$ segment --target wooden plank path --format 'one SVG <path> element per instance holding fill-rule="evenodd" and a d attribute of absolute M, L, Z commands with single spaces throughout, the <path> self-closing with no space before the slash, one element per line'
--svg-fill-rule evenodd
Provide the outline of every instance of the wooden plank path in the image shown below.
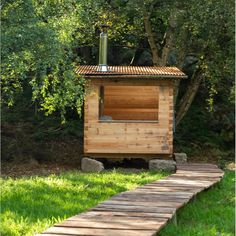
<path fill-rule="evenodd" d="M 96 236 L 147 236 L 156 235 L 166 224 L 170 220 L 175 217 L 175 214 L 178 209 L 187 203 L 200 192 L 209 188 L 221 180 L 224 174 L 216 165 L 210 164 L 183 164 L 177 166 L 177 172 L 165 178 L 145 185 L 129 191 L 118 194 L 103 202 L 86 212 L 69 218 L 66 220 L 53 226 L 37 236 L 73 236 L 77 235 Z"/>

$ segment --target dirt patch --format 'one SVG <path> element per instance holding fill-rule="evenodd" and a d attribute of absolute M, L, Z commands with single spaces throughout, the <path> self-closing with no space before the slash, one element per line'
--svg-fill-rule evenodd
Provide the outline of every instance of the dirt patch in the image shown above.
<path fill-rule="evenodd" d="M 81 136 L 76 137 L 68 134 L 64 135 L 60 133 L 51 137 L 46 136 L 44 130 L 37 126 L 27 122 L 21 123 L 6 123 L 2 123 L 1 158 L 2 163 L 1 168 L 1 175 L 14 177 L 36 175 L 42 175 L 75 169 L 79 169 L 82 156 L 83 156 L 83 140 Z M 36 136 L 37 132 L 41 135 L 44 135 L 43 137 Z"/>
<path fill-rule="evenodd" d="M 6 176 L 15 177 L 37 175 L 47 175 L 53 173 L 60 173 L 61 171 L 65 171 L 77 169 L 80 169 L 80 164 L 82 156 L 82 144 L 77 140 L 68 140 L 66 141 L 56 141 L 44 142 L 36 143 L 32 144 L 31 149 L 27 150 L 27 152 L 12 152 L 13 156 L 10 160 L 2 160 L 1 169 L 1 174 L 3 177 Z"/>
<path fill-rule="evenodd" d="M 188 155 L 187 153 L 188 158 L 188 160 L 187 158 L 188 163 L 206 163 L 217 164 L 218 160 L 217 158 L 209 155 L 209 156 L 204 155 L 204 154 L 201 156 L 188 156 Z"/>
<path fill-rule="evenodd" d="M 13 162 L 3 162 L 1 168 L 1 176 L 4 177 L 13 177 L 13 178 L 25 176 L 33 176 L 37 175 L 39 176 L 43 176 L 51 174 L 58 174 L 61 172 L 73 170 L 77 170 L 80 169 L 75 166 L 58 163 L 39 164 L 37 161 L 33 160 L 31 162 L 23 164 L 17 164 Z"/>

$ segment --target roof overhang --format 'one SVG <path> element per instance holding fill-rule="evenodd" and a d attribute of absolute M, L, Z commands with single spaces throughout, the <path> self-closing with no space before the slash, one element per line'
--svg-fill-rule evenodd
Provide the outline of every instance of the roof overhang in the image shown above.
<path fill-rule="evenodd" d="M 97 68 L 99 66 L 89 65 L 83 65 L 77 67 L 76 71 L 78 74 L 90 79 L 95 78 L 97 79 L 102 78 L 102 79 L 107 78 L 112 79 L 110 78 L 117 79 L 133 79 L 131 78 L 138 79 L 186 79 L 187 75 L 185 74 L 180 70 L 176 67 L 167 67 L 145 66 L 108 66 L 108 71 L 106 72 L 98 71 Z"/>

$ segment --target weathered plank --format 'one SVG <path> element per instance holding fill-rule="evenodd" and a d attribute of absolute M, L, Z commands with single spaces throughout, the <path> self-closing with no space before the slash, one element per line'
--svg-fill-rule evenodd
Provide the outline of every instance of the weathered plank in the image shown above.
<path fill-rule="evenodd" d="M 193 194 L 183 195 L 178 195 L 173 192 L 155 192 L 151 193 L 151 191 L 147 192 L 142 192 L 138 191 L 136 192 L 124 193 L 117 196 L 118 197 L 122 197 L 138 199 L 138 198 L 142 199 L 141 198 L 161 199 L 166 199 L 166 198 L 170 199 L 174 199 L 182 201 L 180 200 L 185 199 L 189 199 L 192 195 Z M 152 194 L 151 198 L 150 195 L 150 194 Z"/>
<path fill-rule="evenodd" d="M 151 186 L 145 186 L 137 188 L 139 191 L 139 189 L 146 190 L 152 190 L 160 192 L 170 192 L 183 191 L 187 192 L 196 193 L 201 191 L 201 188 L 185 187 L 174 187 L 176 186 L 169 187 L 157 186 L 159 185 L 154 186 L 150 185 Z"/>
<path fill-rule="evenodd" d="M 222 178 L 218 177 L 214 177 L 208 176 L 210 177 L 204 176 L 198 176 L 197 179 L 200 181 L 218 181 Z M 192 180 L 196 180 L 196 177 L 197 176 L 193 176 L 179 175 L 174 175 L 176 176 L 172 176 L 172 177 L 168 179 L 179 179 Z"/>
<path fill-rule="evenodd" d="M 116 210 L 110 211 L 94 211 L 92 210 L 90 211 L 80 215 L 80 217 L 86 217 L 84 218 L 90 217 L 94 217 L 94 216 L 98 217 L 103 216 L 111 217 L 112 216 L 129 217 L 141 217 L 145 219 L 148 218 L 158 218 L 156 219 L 163 218 L 167 218 L 167 219 L 171 218 L 172 214 L 170 213 L 157 213 L 139 212 L 128 212 Z"/>
<path fill-rule="evenodd" d="M 126 235 L 133 236 L 146 236 L 155 235 L 156 230 L 139 230 L 141 229 L 136 230 L 118 229 L 110 229 L 90 228 L 85 228 L 65 227 L 52 227 L 45 231 L 45 233 L 58 234 L 64 234 L 75 235 L 82 236 L 80 235 L 99 236 L 103 235 L 122 236 Z"/>
<path fill-rule="evenodd" d="M 157 189 L 151 189 L 153 190 L 145 189 L 137 189 L 129 193 L 135 193 L 133 194 L 140 193 L 150 194 L 159 195 L 163 195 L 174 196 L 183 197 L 187 197 L 187 198 L 193 195 L 193 193 L 191 192 L 175 191 L 160 191 Z"/>
<path fill-rule="evenodd" d="M 157 201 L 152 202 L 150 201 L 135 201 L 130 199 L 124 200 L 118 199 L 120 200 L 110 200 L 103 202 L 100 204 L 98 205 L 105 205 L 109 204 L 124 205 L 141 206 L 148 206 L 155 207 L 160 206 L 165 207 L 178 208 L 182 206 L 182 203 L 175 202 Z"/>
<path fill-rule="evenodd" d="M 201 185 L 186 184 L 182 183 L 184 184 L 173 182 L 167 181 L 163 181 L 158 183 L 156 182 L 154 183 L 149 185 L 149 186 L 153 186 L 153 187 L 157 186 L 168 187 L 179 187 L 188 189 L 191 188 L 198 190 L 201 189 L 201 192 L 204 188 L 204 187 L 201 183 Z"/>
<path fill-rule="evenodd" d="M 196 177 L 200 178 L 198 177 L 214 178 L 220 178 L 218 177 L 224 174 L 219 172 L 208 173 L 204 172 L 200 173 L 196 172 L 195 173 L 191 172 L 187 171 L 189 172 L 183 171 L 178 171 L 178 173 L 176 174 L 171 175 L 174 176 L 181 176 L 192 177 Z"/>
<path fill-rule="evenodd" d="M 97 210 L 100 211 L 115 211 L 117 210 L 127 212 L 135 212 L 152 213 L 166 213 L 173 214 L 176 210 L 175 208 L 159 207 L 142 207 L 136 206 L 118 205 L 103 205 L 99 206 L 99 205 L 91 209 L 95 211 Z"/>
<path fill-rule="evenodd" d="M 71 217 L 66 220 L 73 221 L 89 221 L 94 220 L 97 222 L 105 222 L 109 221 L 109 223 L 112 219 L 112 222 L 132 221 L 145 222 L 149 221 L 157 223 L 165 222 L 168 221 L 168 218 L 164 217 L 157 217 L 137 216 L 119 215 L 120 216 L 110 214 L 108 218 L 107 216 L 109 215 L 105 214 L 107 215 L 99 214 L 82 214 Z M 93 212 L 96 213 L 98 212 Z M 103 211 L 102 213 L 104 213 Z M 106 213 L 108 212 L 104 212 Z"/>
<path fill-rule="evenodd" d="M 129 199 L 130 199 L 134 201 L 136 200 L 141 201 L 160 201 L 173 202 L 177 202 L 182 203 L 186 202 L 189 198 L 183 197 L 174 196 L 162 195 L 154 195 L 153 193 L 150 197 L 150 194 L 143 194 L 139 193 L 132 195 L 128 194 L 118 195 L 110 198 L 113 200 L 124 199 L 122 200 Z"/>
<path fill-rule="evenodd" d="M 139 230 L 154 230 L 158 229 L 162 225 L 164 221 L 160 222 L 159 222 L 152 220 L 146 220 L 138 219 L 140 220 L 134 219 L 122 219 L 116 220 L 115 216 L 110 218 L 105 220 L 89 219 L 67 220 L 60 223 L 58 223 L 54 226 L 61 227 L 65 227 L 86 228 L 99 228 L 104 229 L 102 228 L 109 229 L 120 229 Z"/>
<path fill-rule="evenodd" d="M 199 167 L 202 169 L 207 168 L 214 168 L 219 169 L 217 165 L 216 164 L 206 163 L 181 163 L 183 164 L 178 164 L 178 168 L 182 166 L 186 166 L 189 167 L 189 168 L 198 166 Z"/>
<path fill-rule="evenodd" d="M 175 207 L 178 208 L 182 206 L 186 203 L 188 202 L 187 199 L 183 199 L 167 198 L 162 196 L 162 197 L 149 198 L 145 197 L 133 197 L 132 200 L 130 199 L 130 201 L 133 201 L 134 203 L 138 201 L 138 202 L 142 201 L 155 203 L 156 202 L 161 202 L 165 201 L 167 205 L 169 202 L 170 204 L 170 206 L 173 202 L 179 207 Z M 125 197 L 120 197 L 119 196 L 111 198 L 111 200 L 124 201 L 129 201 L 129 199 L 130 198 Z M 157 204 L 158 206 L 158 203 Z"/>

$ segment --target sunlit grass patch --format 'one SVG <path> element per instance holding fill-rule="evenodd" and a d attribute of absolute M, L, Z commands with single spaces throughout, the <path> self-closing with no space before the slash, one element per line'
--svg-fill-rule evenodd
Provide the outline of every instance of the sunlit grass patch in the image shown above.
<path fill-rule="evenodd" d="M 84 211 L 107 199 L 114 194 L 131 189 L 144 184 L 161 178 L 168 175 L 164 173 L 144 172 L 136 174 L 132 173 L 124 173 L 117 171 L 111 171 L 98 174 L 93 173 L 89 174 L 78 172 L 69 172 L 58 175 L 52 175 L 45 177 L 26 177 L 15 179 L 9 178 L 0 180 L 2 194 L 1 205 L 1 235 L 5 236 L 32 235 L 42 231 L 57 222 Z M 235 199 L 234 192 L 234 172 L 227 171 L 223 180 L 213 188 L 198 195 L 197 200 L 187 205 L 177 213 L 178 225 L 169 224 L 161 231 L 160 236 L 234 236 L 234 203 Z"/>
<path fill-rule="evenodd" d="M 161 178 L 168 174 L 151 172 L 144 172 L 136 174 L 132 173 L 124 173 L 116 170 L 102 173 L 93 173 L 69 172 L 58 175 L 52 175 L 45 177 L 33 176 L 35 177 L 25 177 L 14 179 L 10 178 L 0 179 L 1 189 L 1 227 L 0 232 L 2 236 L 22 236 L 33 235 L 44 230 L 55 223 L 86 210 L 107 199 L 114 194 L 131 189 L 144 184 Z"/>

